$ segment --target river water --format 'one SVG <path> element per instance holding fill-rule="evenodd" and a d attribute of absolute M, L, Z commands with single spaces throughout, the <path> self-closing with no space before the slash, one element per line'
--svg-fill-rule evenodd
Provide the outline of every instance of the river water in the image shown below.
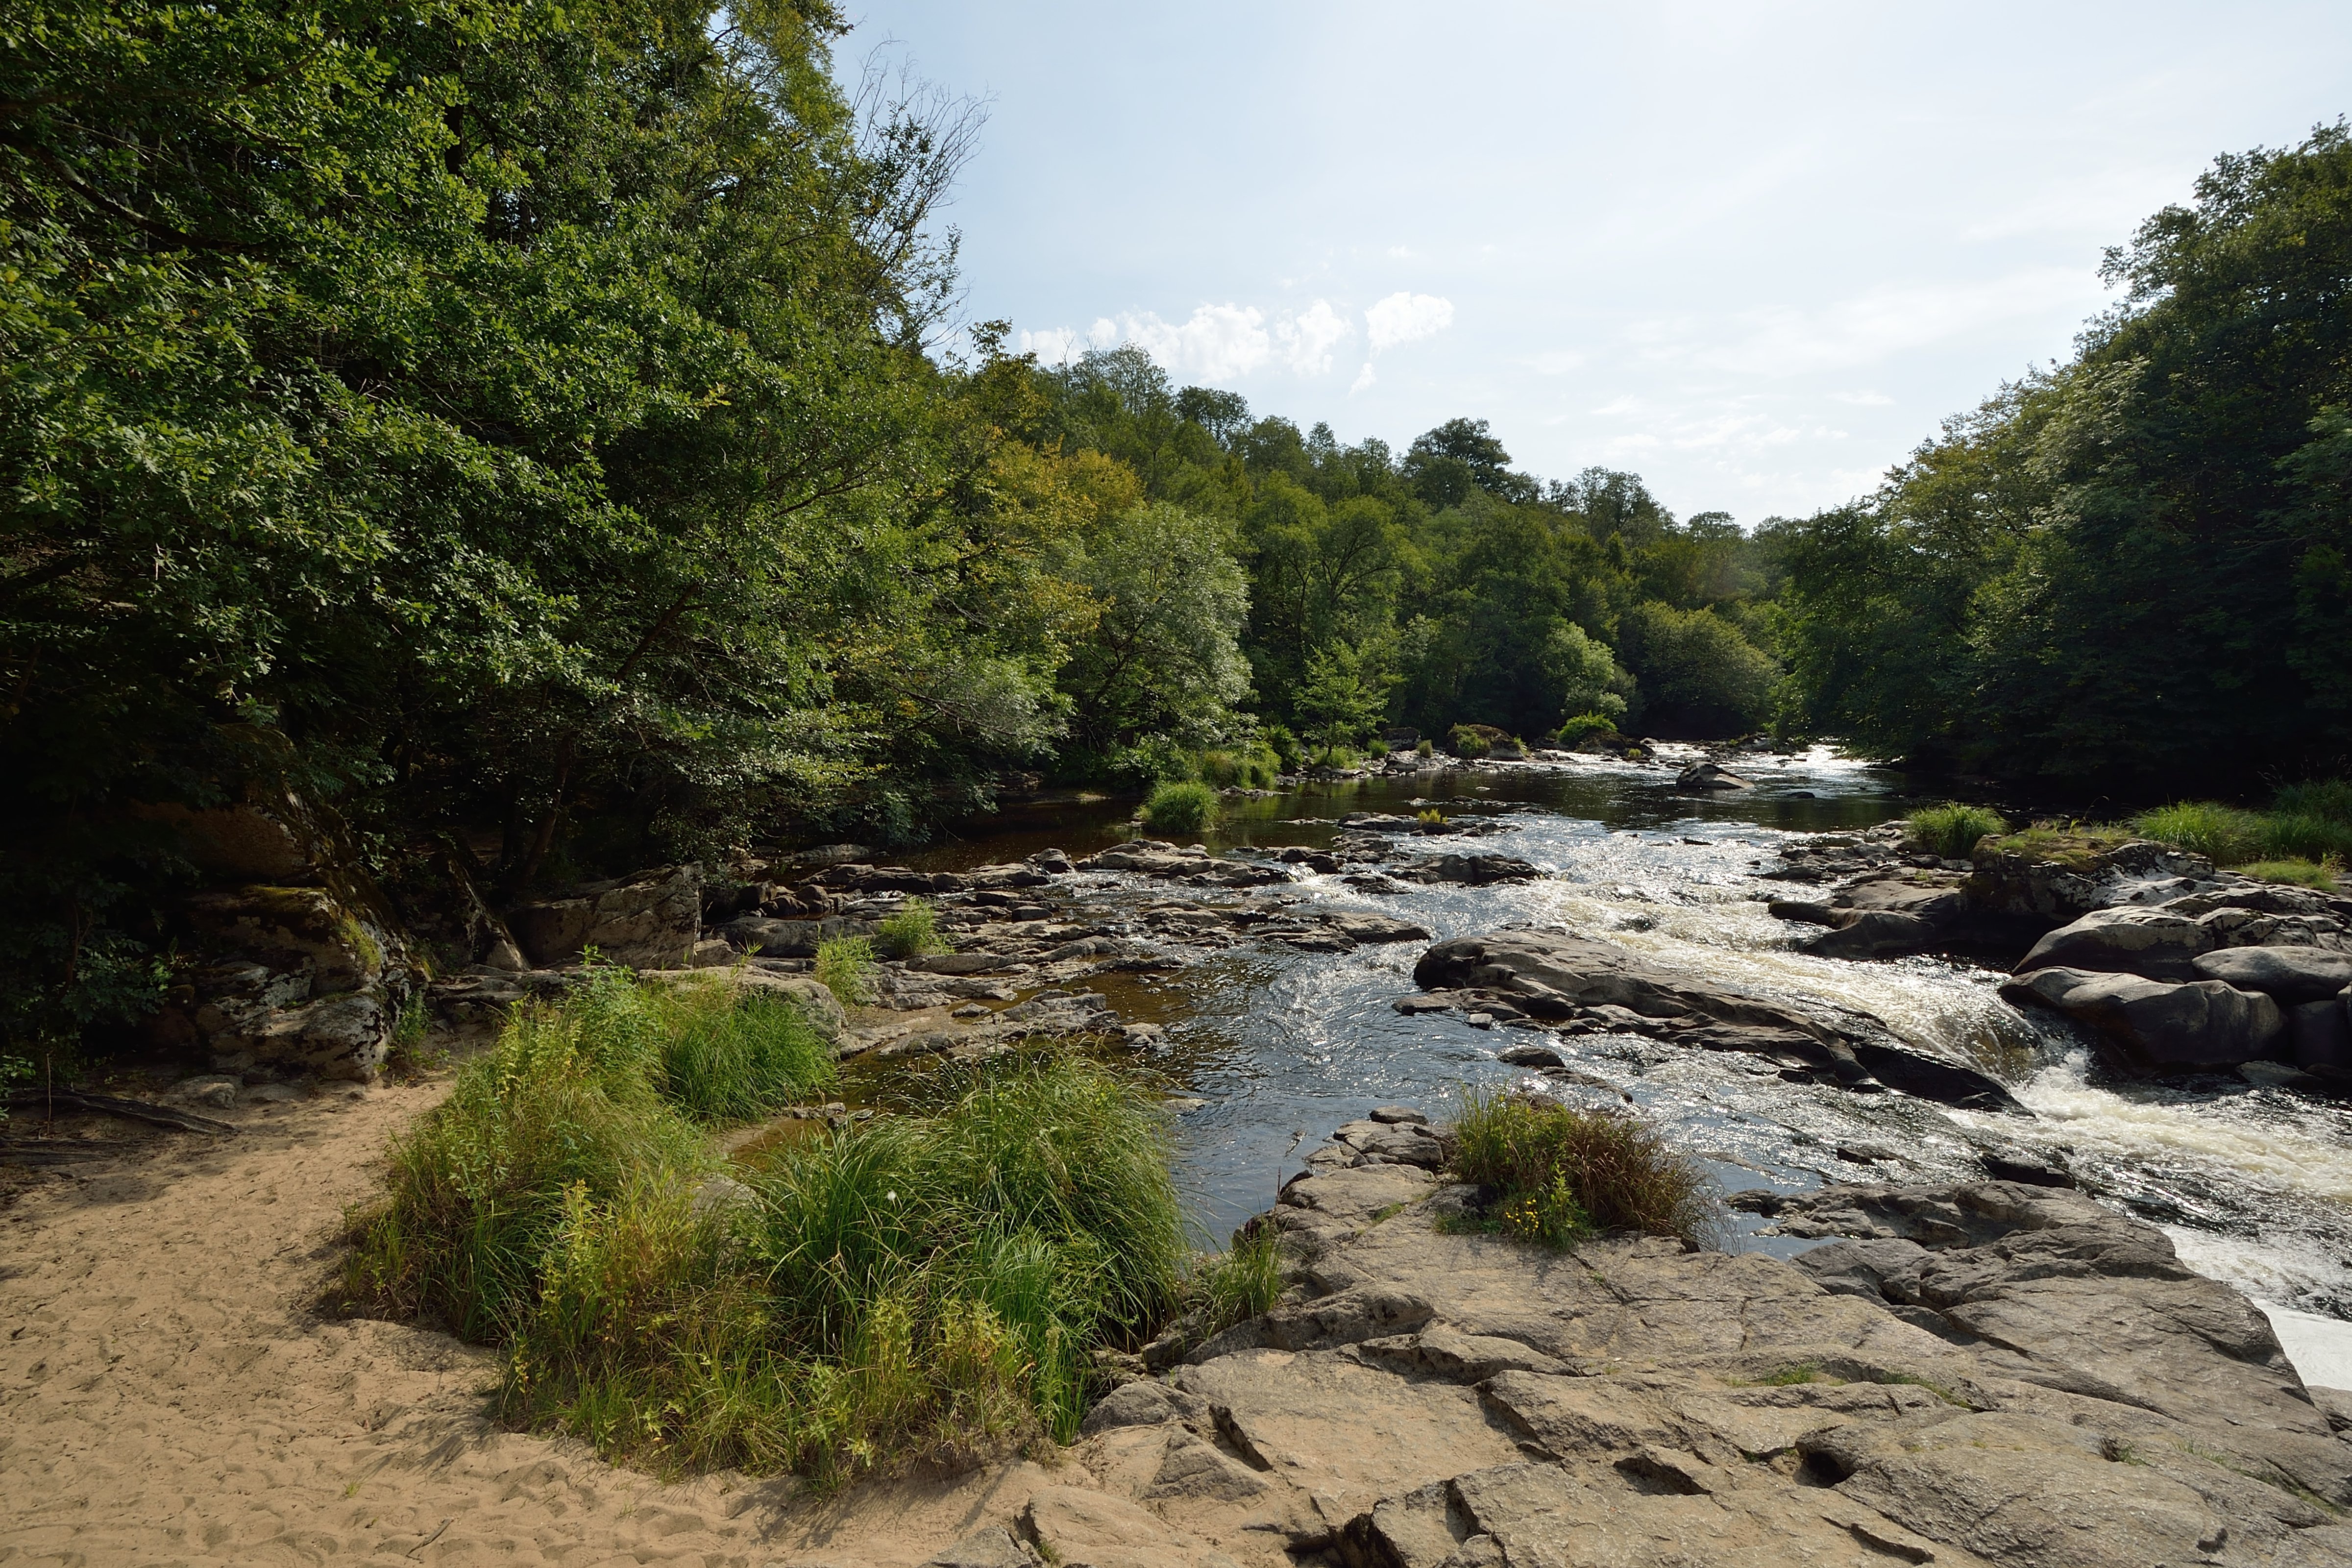
<path fill-rule="evenodd" d="M 2158 1086 L 2111 1076 L 2063 1020 L 2018 1013 L 1997 996 L 2000 972 L 1942 957 L 1861 962 L 1809 957 L 1792 949 L 1812 931 L 1771 918 L 1764 903 L 1791 886 L 1761 879 L 1790 836 L 1871 826 L 1908 809 L 1902 775 L 1817 749 L 1801 755 L 1742 759 L 1738 770 L 1759 787 L 1699 797 L 1673 792 L 1674 769 L 1590 759 L 1341 782 L 1277 797 L 1229 802 L 1222 826 L 1201 839 L 1214 850 L 1328 844 L 1340 815 L 1439 805 L 1450 818 L 1502 823 L 1499 835 L 1402 839 L 1402 854 L 1471 849 L 1517 855 L 1555 875 L 1533 883 L 1369 895 L 1333 877 L 1310 877 L 1284 892 L 1418 921 L 1444 939 L 1526 922 L 1602 938 L 1769 997 L 1827 1000 L 1875 1014 L 1901 1038 L 1960 1055 L 2006 1082 L 2032 1118 L 1949 1110 L 1903 1096 L 1857 1097 L 1826 1085 L 1792 1085 L 1753 1059 L 1606 1035 L 1571 1037 L 1476 1027 L 1451 1014 L 1399 1015 L 1422 942 L 1321 955 L 1252 946 L 1207 954 L 1174 974 L 1097 980 L 1127 1020 L 1169 1026 L 1150 1065 L 1179 1100 L 1181 1176 L 1204 1239 L 1264 1209 L 1325 1134 L 1378 1103 L 1407 1103 L 1443 1116 L 1465 1089 L 1538 1079 L 1496 1059 L 1509 1045 L 1539 1038 L 1590 1079 L 1611 1086 L 1731 1189 L 1801 1190 L 1836 1181 L 1953 1179 L 1980 1174 L 1972 1144 L 1985 1139 L 2062 1151 L 2088 1190 L 2166 1228 L 2189 1265 L 2240 1288 L 2268 1310 L 2307 1382 L 2352 1387 L 2352 1108 L 2272 1084 L 2218 1078 Z M 937 869 L 1013 858 L 1053 844 L 1079 855 L 1129 837 L 1129 804 L 1083 803 L 1009 812 L 977 837 L 911 858 Z M 1085 878 L 1076 897 L 1128 905 L 1170 890 L 1139 879 Z M 1787 1253 L 1811 1244 L 1752 1235 L 1759 1221 L 1746 1220 L 1738 1246 Z M 1839 1148 L 1895 1152 L 1895 1160 L 1863 1163 Z"/>

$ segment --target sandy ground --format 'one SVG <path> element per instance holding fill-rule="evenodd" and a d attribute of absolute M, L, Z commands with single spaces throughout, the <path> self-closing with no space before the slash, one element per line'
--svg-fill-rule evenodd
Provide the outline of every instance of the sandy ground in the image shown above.
<path fill-rule="evenodd" d="M 485 1352 L 400 1325 L 325 1319 L 310 1310 L 340 1257 L 333 1238 L 343 1207 L 371 1194 L 387 1134 L 437 1099 L 438 1089 L 421 1086 L 239 1110 L 240 1137 L 125 1136 L 122 1153 L 55 1168 L 22 1188 L 0 1219 L 0 1564 L 425 1563 L 912 1564 L 983 1524 L 1010 1520 L 1037 1485 L 1087 1484 L 1083 1473 L 1018 1463 L 952 1482 L 873 1485 L 835 1500 L 812 1500 L 795 1483 L 718 1475 L 674 1485 L 605 1465 L 579 1444 L 499 1430 L 485 1415 L 495 1377 Z"/>

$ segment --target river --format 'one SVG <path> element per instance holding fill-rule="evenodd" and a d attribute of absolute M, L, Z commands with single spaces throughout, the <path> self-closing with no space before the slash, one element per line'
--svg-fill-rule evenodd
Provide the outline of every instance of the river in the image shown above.
<path fill-rule="evenodd" d="M 1906 811 L 1903 776 L 1819 749 L 1738 762 L 1757 789 L 1696 796 L 1674 793 L 1674 770 L 1596 758 L 1338 782 L 1274 797 L 1228 801 L 1223 824 L 1199 839 L 1214 850 L 1327 845 L 1342 814 L 1439 805 L 1449 817 L 1503 823 L 1496 836 L 1408 839 L 1405 853 L 1470 848 L 1520 856 L 1554 875 L 1532 883 L 1368 895 L 1332 877 L 1309 876 L 1288 893 L 1417 921 L 1443 939 L 1528 922 L 1600 937 L 1770 996 L 1831 1001 L 1877 1015 L 1902 1038 L 1961 1055 L 2006 1082 L 2033 1118 L 1954 1111 L 1903 1096 L 1857 1097 L 1830 1086 L 1790 1084 L 1748 1058 L 1674 1047 L 1631 1037 L 1539 1037 L 1591 1078 L 1615 1087 L 1726 1187 L 1796 1191 L 1836 1181 L 1952 1179 L 1979 1174 L 1970 1134 L 2062 1151 L 2088 1190 L 2166 1228 L 2188 1265 L 2242 1289 L 2267 1310 L 2307 1382 L 2352 1387 L 2352 1108 L 2270 1083 L 2216 1077 L 2156 1086 L 2110 1075 L 2063 1019 L 2020 1014 L 1997 996 L 2000 972 L 1935 956 L 1863 962 L 1809 957 L 1792 949 L 1811 931 L 1770 917 L 1763 901 L 1790 886 L 1760 878 L 1790 836 L 1866 827 Z M 1441 1116 L 1467 1086 L 1500 1086 L 1533 1077 L 1496 1058 L 1528 1037 L 1443 1014 L 1399 1015 L 1422 942 L 1331 954 L 1250 946 L 1204 955 L 1172 974 L 1097 980 L 1126 1019 L 1169 1026 L 1150 1065 L 1177 1097 L 1181 1177 L 1202 1235 L 1213 1238 L 1273 1201 L 1280 1184 L 1332 1128 L 1378 1103 L 1412 1103 Z M 1081 855 L 1129 837 L 1129 803 L 1084 802 L 1013 810 L 910 861 L 946 870 L 1055 846 Z M 1138 879 L 1086 878 L 1075 896 L 1120 904 L 1167 892 Z M 1811 1244 L 1753 1235 L 1760 1222 L 1739 1216 L 1738 1246 L 1786 1253 Z M 1840 1155 L 1840 1148 L 1896 1155 L 1873 1163 Z"/>

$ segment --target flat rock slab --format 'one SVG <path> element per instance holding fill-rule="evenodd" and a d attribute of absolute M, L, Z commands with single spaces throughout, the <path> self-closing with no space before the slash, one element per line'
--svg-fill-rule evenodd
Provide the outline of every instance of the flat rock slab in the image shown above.
<path fill-rule="evenodd" d="M 2217 979 L 2175 984 L 2133 975 L 2048 966 L 2007 982 L 2000 988 L 2002 998 L 2020 1007 L 2041 1006 L 2061 1012 L 2090 1027 L 2130 1066 L 2147 1072 L 2175 1072 L 2224 1068 L 2286 1055 L 2286 1018 L 2276 1001 L 2262 993 L 2241 991 Z"/>
<path fill-rule="evenodd" d="M 2233 947 L 2201 954 L 2191 964 L 2197 977 L 2221 981 L 2239 990 L 2265 993 L 2284 1007 L 2336 998 L 2352 987 L 2352 955 L 2315 947 L 2263 945 Z"/>

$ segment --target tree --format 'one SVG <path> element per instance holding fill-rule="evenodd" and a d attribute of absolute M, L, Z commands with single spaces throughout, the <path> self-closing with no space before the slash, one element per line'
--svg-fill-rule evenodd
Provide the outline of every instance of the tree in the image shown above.
<path fill-rule="evenodd" d="M 1377 729 L 1384 712 L 1387 689 L 1396 678 L 1376 668 L 1376 658 L 1362 649 L 1339 643 L 1316 651 L 1308 660 L 1305 679 L 1294 705 L 1296 713 L 1324 740 L 1327 763 L 1339 747 L 1358 743 Z"/>
<path fill-rule="evenodd" d="M 1096 599 L 1099 613 L 1092 635 L 1077 645 L 1061 678 L 1079 742 L 1098 754 L 1156 734 L 1197 746 L 1215 737 L 1249 689 L 1248 668 L 1237 643 L 1248 604 L 1246 578 L 1227 550 L 1224 531 L 1216 523 L 1160 501 L 1123 513 L 1094 536 L 1070 545 L 1061 568 Z"/>

